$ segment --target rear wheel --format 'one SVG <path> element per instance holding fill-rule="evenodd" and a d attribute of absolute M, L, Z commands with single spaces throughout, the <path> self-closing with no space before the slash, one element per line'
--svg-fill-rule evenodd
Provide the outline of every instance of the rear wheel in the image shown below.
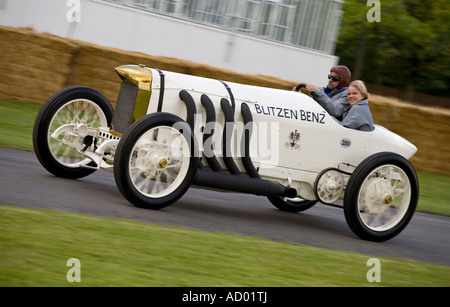
<path fill-rule="evenodd" d="M 283 211 L 296 213 L 297 212 L 305 211 L 315 205 L 318 202 L 315 200 L 307 200 L 300 198 L 288 198 L 280 196 L 268 196 L 269 201 L 276 207 L 281 210 Z"/>
<path fill-rule="evenodd" d="M 394 153 L 379 153 L 366 158 L 355 170 L 348 181 L 344 199 L 344 209 L 345 217 L 349 226 L 355 234 L 364 239 L 378 242 L 388 240 L 396 236 L 407 226 L 413 215 L 417 205 L 419 188 L 416 173 L 408 160 Z"/>
<path fill-rule="evenodd" d="M 162 113 L 157 113 L 142 117 L 131 125 L 124 134 L 117 147 L 114 165 L 114 175 L 116 183 L 123 196 L 135 206 L 150 209 L 159 209 L 167 206 L 178 200 L 188 189 L 196 173 L 198 161 L 193 151 L 195 147 L 194 138 L 188 124 L 172 114 Z"/>
<path fill-rule="evenodd" d="M 67 143 L 77 143 L 82 146 L 83 142 L 92 144 L 95 140 L 91 136 L 86 139 L 81 138 L 70 131 L 70 129 L 59 134 L 57 139 L 52 138 L 52 134 L 58 129 L 66 125 L 81 125 L 84 129 L 89 128 L 109 127 L 113 116 L 113 109 L 109 101 L 100 93 L 92 88 L 79 86 L 75 86 L 64 89 L 50 97 L 40 110 L 35 121 L 33 131 L 33 144 L 35 153 L 39 161 L 48 171 L 56 176 L 75 179 L 90 175 L 95 169 L 83 167 L 91 165 L 92 161 L 86 157 L 72 146 L 67 145 Z"/>

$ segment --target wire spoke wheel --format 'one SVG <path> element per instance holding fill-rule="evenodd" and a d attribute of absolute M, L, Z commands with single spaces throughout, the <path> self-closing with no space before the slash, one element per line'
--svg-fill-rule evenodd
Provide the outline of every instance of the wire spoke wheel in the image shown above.
<path fill-rule="evenodd" d="M 384 231 L 390 229 L 401 221 L 407 211 L 411 198 L 411 186 L 408 178 L 405 172 L 400 168 L 394 165 L 385 165 L 373 170 L 366 178 L 362 184 L 358 198 L 359 215 L 361 220 L 365 226 L 374 231 Z"/>
<path fill-rule="evenodd" d="M 414 170 L 408 161 L 399 155 L 391 153 L 380 153 L 372 156 L 363 161 L 355 170 L 348 183 L 344 201 L 344 210 L 346 219 L 351 229 L 361 238 L 376 241 L 382 241 L 390 239 L 399 234 L 406 226 L 414 214 L 418 199 L 418 181 Z"/>
<path fill-rule="evenodd" d="M 149 130 L 138 139 L 130 157 L 129 166 L 129 175 L 135 188 L 146 197 L 153 198 L 158 198 L 166 196 L 173 192 L 182 182 L 188 171 L 190 159 L 189 145 L 181 133 L 177 130 L 171 127 L 158 127 Z"/>
<path fill-rule="evenodd" d="M 193 135 L 190 130 L 189 125 L 176 116 L 168 113 L 154 113 L 143 117 L 132 124 L 125 132 L 117 147 L 114 165 L 114 175 L 117 186 L 124 197 L 135 206 L 150 209 L 159 209 L 167 206 L 175 202 L 188 190 L 197 170 L 197 158 L 193 151 L 195 144 Z"/>
<path fill-rule="evenodd" d="M 78 143 L 83 144 L 83 139 L 75 135 L 69 131 L 58 136 L 58 139 L 54 139 L 50 136 L 59 128 L 68 124 L 81 124 L 86 127 L 91 128 L 106 127 L 109 125 L 105 115 L 100 107 L 93 101 L 85 99 L 76 99 L 66 103 L 58 110 L 56 112 L 50 122 L 47 137 L 48 146 L 53 157 L 57 161 L 61 164 L 67 167 L 79 167 L 81 165 L 89 163 L 91 159 L 86 159 L 83 155 L 72 147 L 65 144 L 64 141 L 77 141 L 73 138 L 79 138 Z"/>
<path fill-rule="evenodd" d="M 56 176 L 75 179 L 89 175 L 96 170 L 92 168 L 86 168 L 86 166 L 94 165 L 91 159 L 87 158 L 80 152 L 87 148 L 87 144 L 92 144 L 96 142 L 95 136 L 86 134 L 89 129 L 96 129 L 100 127 L 109 127 L 113 116 L 113 109 L 109 101 L 100 93 L 92 88 L 80 86 L 72 86 L 58 92 L 48 99 L 39 112 L 34 123 L 33 134 L 33 144 L 35 153 L 39 161 L 48 171 Z"/>

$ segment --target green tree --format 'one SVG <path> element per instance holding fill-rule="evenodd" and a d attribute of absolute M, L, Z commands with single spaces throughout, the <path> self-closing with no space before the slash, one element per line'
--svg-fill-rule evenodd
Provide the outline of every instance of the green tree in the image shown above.
<path fill-rule="evenodd" d="M 348 66 L 352 71 L 354 79 L 362 79 L 367 82 L 426 93 L 439 96 L 450 97 L 449 85 L 450 79 L 450 0 L 425 1 L 421 0 L 379 0 L 381 22 L 368 22 L 367 13 L 372 7 L 368 6 L 369 1 L 355 0 L 346 0 L 343 7 L 344 14 L 337 44 L 336 55 L 340 57 L 340 63 Z"/>

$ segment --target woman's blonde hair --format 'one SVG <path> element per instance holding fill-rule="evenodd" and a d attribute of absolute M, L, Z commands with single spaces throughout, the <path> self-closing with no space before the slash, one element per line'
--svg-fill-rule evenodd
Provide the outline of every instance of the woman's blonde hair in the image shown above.
<path fill-rule="evenodd" d="M 359 80 L 354 80 L 356 81 L 352 81 L 349 85 L 349 87 L 353 87 L 355 88 L 367 99 L 369 98 L 369 94 L 367 89 L 363 81 Z"/>

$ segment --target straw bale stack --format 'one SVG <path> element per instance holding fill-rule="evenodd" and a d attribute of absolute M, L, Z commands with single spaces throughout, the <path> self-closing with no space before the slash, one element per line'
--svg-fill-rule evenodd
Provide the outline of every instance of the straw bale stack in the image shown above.
<path fill-rule="evenodd" d="M 65 86 L 67 76 L 70 71 L 72 58 L 78 46 L 62 38 L 52 37 L 49 40 L 49 35 L 36 33 L 30 29 L 23 28 L 19 29 L 4 27 L 0 27 L 0 50 L 1 58 L 0 62 L 1 66 L 0 73 L 0 97 L 20 100 L 33 101 L 44 101 L 55 92 Z"/>

